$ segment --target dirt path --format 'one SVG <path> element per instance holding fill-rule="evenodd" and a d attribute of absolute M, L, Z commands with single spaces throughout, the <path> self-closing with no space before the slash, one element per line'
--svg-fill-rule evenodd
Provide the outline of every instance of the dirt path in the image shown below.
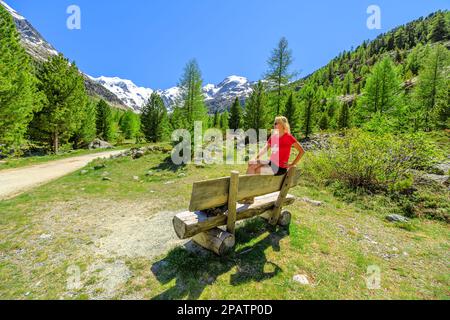
<path fill-rule="evenodd" d="M 45 163 L 22 168 L 4 170 L 0 171 L 0 200 L 11 198 L 35 187 L 46 183 L 50 181 L 61 177 L 86 166 L 90 162 L 99 158 L 104 158 L 121 153 L 125 150 L 118 150 L 80 156 L 59 160 L 52 161 Z"/>

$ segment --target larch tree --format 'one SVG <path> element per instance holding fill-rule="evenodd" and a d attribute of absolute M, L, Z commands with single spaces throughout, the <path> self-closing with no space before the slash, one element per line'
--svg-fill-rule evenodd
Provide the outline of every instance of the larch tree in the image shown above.
<path fill-rule="evenodd" d="M 264 78 L 269 81 L 271 91 L 273 90 L 274 109 L 272 110 L 273 114 L 277 116 L 281 114 L 282 110 L 281 110 L 283 102 L 283 91 L 285 86 L 295 77 L 295 73 L 290 72 L 290 68 L 293 62 L 293 57 L 292 50 L 289 48 L 287 39 L 282 36 L 277 46 L 272 52 L 267 62 L 268 66 L 268 70 Z"/>

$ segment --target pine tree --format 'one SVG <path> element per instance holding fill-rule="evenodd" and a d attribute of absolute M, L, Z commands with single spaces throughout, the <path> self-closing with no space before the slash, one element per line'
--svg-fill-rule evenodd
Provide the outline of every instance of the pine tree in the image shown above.
<path fill-rule="evenodd" d="M 349 103 L 343 103 L 339 114 L 338 123 L 338 128 L 342 130 L 350 127 L 350 120 Z"/>
<path fill-rule="evenodd" d="M 130 139 L 135 138 L 138 133 L 140 130 L 140 121 L 139 116 L 132 111 L 131 110 L 127 110 L 122 116 L 119 123 L 120 128 L 126 139 Z"/>
<path fill-rule="evenodd" d="M 147 103 L 143 108 L 141 116 L 142 130 L 147 141 L 154 142 L 158 142 L 163 140 L 168 137 L 169 123 L 166 108 L 162 99 L 158 94 L 154 92 Z"/>
<path fill-rule="evenodd" d="M 183 112 L 189 126 L 189 129 L 192 133 L 194 129 L 194 123 L 197 121 L 203 121 L 203 128 L 207 128 L 207 110 L 204 101 L 204 97 L 202 91 L 202 83 L 201 72 L 195 58 L 187 63 L 182 77 L 180 81 L 181 95 L 181 104 Z"/>
<path fill-rule="evenodd" d="M 430 34 L 429 35 L 429 40 L 432 42 L 436 42 L 440 41 L 449 40 L 450 38 L 450 33 L 448 23 L 445 14 L 442 12 L 438 12 L 434 18 Z"/>
<path fill-rule="evenodd" d="M 244 115 L 244 122 L 246 130 L 253 129 L 257 131 L 258 139 L 259 137 L 259 129 L 268 129 L 269 120 L 269 116 L 267 110 L 267 98 L 266 89 L 263 82 L 259 81 L 256 85 L 254 85 L 252 94 L 246 102 L 245 110 Z"/>
<path fill-rule="evenodd" d="M 288 120 L 290 124 L 291 128 L 291 132 L 294 134 L 297 134 L 299 130 L 300 121 L 300 117 L 297 106 L 296 102 L 294 100 L 294 96 L 293 92 L 291 92 L 288 99 L 287 103 L 286 103 L 284 115 Z"/>
<path fill-rule="evenodd" d="M 37 75 L 39 82 L 38 89 L 45 95 L 45 99 L 42 110 L 35 114 L 34 120 L 31 124 L 32 131 L 36 140 L 40 140 L 49 141 L 52 148 L 53 152 L 58 153 L 61 142 L 66 141 L 72 136 L 79 127 L 83 117 L 84 109 L 88 101 L 85 89 L 84 79 L 77 68 L 74 62 L 70 63 L 61 53 L 43 64 Z"/>
<path fill-rule="evenodd" d="M 353 89 L 352 89 L 353 87 L 354 77 L 352 72 L 350 70 L 346 75 L 344 79 L 344 92 L 342 92 L 346 95 L 350 95 L 352 93 Z"/>
<path fill-rule="evenodd" d="M 100 100 L 97 104 L 96 109 L 96 120 L 97 136 L 101 139 L 108 141 L 112 141 L 114 137 L 114 123 L 113 116 L 111 108 L 104 100 Z"/>
<path fill-rule="evenodd" d="M 400 82 L 391 59 L 387 57 L 375 65 L 371 74 L 367 80 L 364 90 L 364 100 L 367 110 L 371 112 L 378 112 L 383 113 L 395 108 L 398 101 L 398 94 L 400 90 Z"/>
<path fill-rule="evenodd" d="M 312 132 L 313 128 L 314 114 L 317 101 L 316 98 L 313 86 L 310 84 L 306 84 L 302 90 L 301 94 L 304 105 L 303 118 L 303 124 L 305 136 L 307 139 Z"/>
<path fill-rule="evenodd" d="M 21 144 L 28 125 L 33 117 L 33 112 L 39 111 L 41 99 L 36 90 L 36 81 L 31 63 L 25 51 L 21 46 L 19 40 L 19 36 L 12 18 L 2 5 L 0 5 L 0 154 L 3 149 L 15 148 Z"/>
<path fill-rule="evenodd" d="M 237 96 L 230 110 L 229 127 L 230 129 L 237 130 L 241 128 L 242 122 L 242 110 L 239 99 Z"/>
<path fill-rule="evenodd" d="M 74 145 L 74 149 L 86 146 L 95 139 L 96 135 L 96 104 L 90 101 L 89 101 L 84 108 L 83 113 L 82 119 L 79 127 L 75 132 L 71 139 Z"/>
<path fill-rule="evenodd" d="M 321 117 L 319 121 L 319 128 L 322 130 L 327 130 L 329 127 L 329 119 L 327 113 L 323 112 Z"/>
<path fill-rule="evenodd" d="M 423 115 L 424 129 L 428 132 L 438 121 L 440 127 L 445 127 L 448 117 L 448 109 L 450 81 L 446 73 L 446 66 L 448 69 L 449 61 L 449 53 L 447 49 L 441 45 L 437 45 L 432 51 L 426 59 L 424 63 L 424 67 L 419 74 L 419 79 L 415 94 L 417 103 L 419 104 L 419 109 Z"/>
<path fill-rule="evenodd" d="M 420 44 L 415 47 L 411 51 L 407 57 L 406 59 L 406 63 L 404 64 L 405 72 L 404 70 L 405 77 L 406 79 L 410 79 L 405 75 L 410 71 L 411 72 L 413 76 L 417 76 L 421 67 L 422 67 L 423 55 L 423 45 Z"/>
<path fill-rule="evenodd" d="M 288 49 L 288 43 L 287 39 L 283 37 L 279 42 L 277 47 L 273 50 L 271 55 L 267 62 L 269 67 L 269 69 L 264 77 L 270 82 L 271 88 L 269 89 L 274 89 L 275 93 L 274 100 L 274 107 L 273 113 L 276 115 L 280 115 L 282 111 L 283 87 L 287 84 L 295 77 L 295 73 L 291 73 L 289 69 L 293 62 L 292 50 Z"/>
<path fill-rule="evenodd" d="M 219 128 L 220 126 L 220 124 L 219 113 L 217 109 L 216 112 L 215 111 L 212 125 L 213 128 Z"/>
<path fill-rule="evenodd" d="M 229 123 L 228 121 L 229 117 L 229 113 L 226 111 L 222 113 L 220 117 L 220 127 L 223 131 L 227 131 L 225 130 L 229 129 Z"/>

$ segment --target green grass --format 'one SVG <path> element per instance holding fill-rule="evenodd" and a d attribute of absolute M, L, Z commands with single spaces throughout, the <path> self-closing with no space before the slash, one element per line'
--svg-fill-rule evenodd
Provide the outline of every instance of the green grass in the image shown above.
<path fill-rule="evenodd" d="M 108 240 L 112 231 L 107 227 L 131 221 L 136 226 L 161 212 L 178 212 L 188 208 L 192 182 L 225 176 L 233 169 L 245 172 L 245 166 L 226 166 L 208 165 L 203 168 L 192 165 L 177 168 L 171 165 L 167 154 L 154 153 L 137 160 L 126 158 L 111 160 L 97 160 L 85 168 L 89 171 L 84 175 L 79 171 L 10 200 L 0 202 L 0 299 L 58 299 L 127 298 L 150 299 L 448 299 L 450 283 L 448 268 L 450 241 L 449 225 L 442 221 L 430 220 L 423 217 L 414 219 L 408 224 L 391 224 L 384 219 L 387 214 L 399 212 L 396 202 L 384 196 L 353 195 L 343 199 L 332 187 L 326 188 L 305 180 L 290 192 L 299 197 L 306 197 L 324 202 L 322 206 L 316 207 L 299 200 L 287 208 L 293 213 L 293 220 L 289 228 L 271 228 L 258 217 L 238 226 L 236 252 L 222 258 L 209 253 L 199 253 L 183 247 L 177 247 L 152 258 L 123 255 L 111 252 L 96 251 L 97 245 Z M 368 290 L 365 280 L 367 268 L 376 264 L 381 270 L 381 290 Z M 80 268 L 81 288 L 67 290 L 68 269 L 71 265 Z M 292 280 L 295 274 L 306 274 L 312 285 L 302 286 Z M 101 270 L 112 270 L 119 275 L 124 267 L 128 274 L 115 284 L 109 273 Z M 94 166 L 101 163 L 107 165 L 103 170 L 93 170 Z M 41 239 L 43 234 L 52 234 L 51 240 Z M 121 241 L 125 244 L 130 241 L 127 234 Z M 159 226 L 172 232 L 170 225 Z M 94 271 L 95 265 L 105 267 Z M 109 177 L 112 181 L 103 181 L 103 177 Z M 107 290 L 113 285 L 113 293 Z"/>

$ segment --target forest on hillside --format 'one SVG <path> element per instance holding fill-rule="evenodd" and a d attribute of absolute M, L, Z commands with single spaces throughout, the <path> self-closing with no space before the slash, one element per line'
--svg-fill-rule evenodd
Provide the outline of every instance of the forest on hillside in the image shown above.
<path fill-rule="evenodd" d="M 290 121 L 293 134 L 300 139 L 307 139 L 313 132 L 336 131 L 357 128 L 377 134 L 427 132 L 434 130 L 448 130 L 449 124 L 450 11 L 440 11 L 397 28 L 361 45 L 355 49 L 341 53 L 327 65 L 305 78 L 295 81 L 296 71 L 291 69 L 294 56 L 287 39 L 282 38 L 269 57 L 264 78 L 255 85 L 252 93 L 242 107 L 238 98 L 225 113 L 210 114 L 205 105 L 202 90 L 202 75 L 197 61 L 193 59 L 187 63 L 180 80 L 182 95 L 170 114 L 159 95 L 154 92 L 140 114 L 113 108 L 104 101 L 88 96 L 81 74 L 75 64 L 60 54 L 43 63 L 32 60 L 21 45 L 16 27 L 10 14 L 0 5 L 0 157 L 20 155 L 28 150 L 41 149 L 55 153 L 65 150 L 84 148 L 97 137 L 116 144 L 131 139 L 153 142 L 169 140 L 171 131 L 181 128 L 193 129 L 194 121 L 203 121 L 205 128 L 236 129 L 264 128 L 270 130 L 275 116 L 284 114 Z"/>

